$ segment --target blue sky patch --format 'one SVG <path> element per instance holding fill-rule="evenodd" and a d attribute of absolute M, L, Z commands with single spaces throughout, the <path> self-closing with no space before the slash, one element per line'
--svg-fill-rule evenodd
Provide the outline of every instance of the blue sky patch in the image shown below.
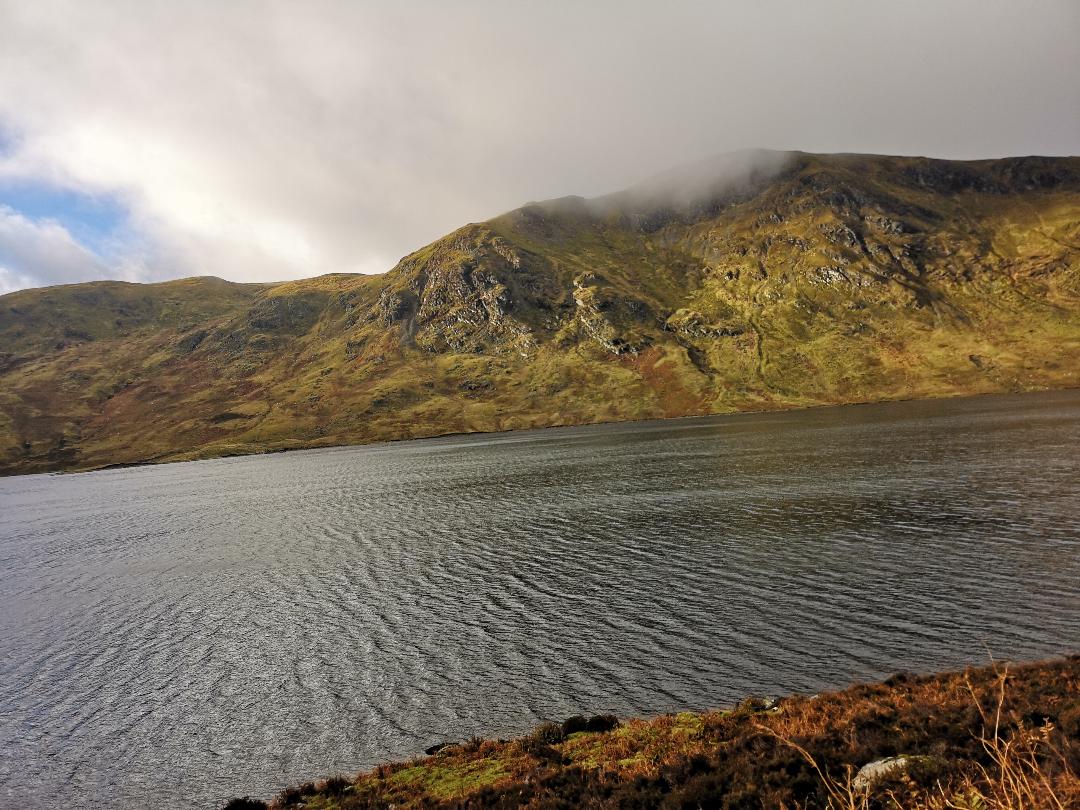
<path fill-rule="evenodd" d="M 0 206 L 6 206 L 33 221 L 54 220 L 64 226 L 75 240 L 99 255 L 108 252 L 108 246 L 128 222 L 128 210 L 114 194 L 87 194 L 29 178 L 0 178 Z M 17 134 L 0 119 L 0 156 L 15 150 L 18 139 Z"/>
<path fill-rule="evenodd" d="M 110 195 L 90 195 L 26 180 L 0 180 L 0 205 L 6 206 L 35 221 L 54 220 L 63 225 L 76 240 L 99 255 L 107 251 L 109 242 L 127 222 L 127 210 L 118 199 Z"/>

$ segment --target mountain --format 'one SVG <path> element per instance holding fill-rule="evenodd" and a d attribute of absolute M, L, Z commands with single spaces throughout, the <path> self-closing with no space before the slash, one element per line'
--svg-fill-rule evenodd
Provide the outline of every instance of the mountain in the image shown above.
<path fill-rule="evenodd" d="M 22 291 L 0 297 L 0 472 L 11 474 L 194 458 L 465 432 L 1080 385 L 1080 158 L 1034 157 L 965 162 L 900 157 L 744 152 L 694 164 L 601 199 L 571 197 L 529 204 L 483 223 L 468 225 L 406 257 L 383 276 L 333 275 L 279 284 L 235 284 L 207 277 L 147 285 L 101 282 Z"/>

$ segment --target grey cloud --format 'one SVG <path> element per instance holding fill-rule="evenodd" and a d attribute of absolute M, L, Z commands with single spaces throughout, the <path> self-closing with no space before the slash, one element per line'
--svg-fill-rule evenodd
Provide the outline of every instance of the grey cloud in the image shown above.
<path fill-rule="evenodd" d="M 41 178 L 87 191 L 116 193 L 131 207 L 133 227 L 153 249 L 145 273 L 155 277 L 206 272 L 240 280 L 295 277 L 333 271 L 384 271 L 399 257 L 463 223 L 486 218 L 531 199 L 610 192 L 689 160 L 746 147 L 921 154 L 958 158 L 1080 152 L 1080 3 L 1064 0 L 1028 4 L 959 0 L 906 2 L 667 2 L 518 3 L 196 2 L 113 0 L 98 3 L 0 0 L 0 125 L 16 142 L 0 173 Z"/>

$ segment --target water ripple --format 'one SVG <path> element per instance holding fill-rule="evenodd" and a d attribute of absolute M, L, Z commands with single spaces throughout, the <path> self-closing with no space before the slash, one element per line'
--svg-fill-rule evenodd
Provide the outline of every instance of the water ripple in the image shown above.
<path fill-rule="evenodd" d="M 440 739 L 521 734 L 540 719 L 599 710 L 628 715 L 726 704 L 752 692 L 814 691 L 905 669 L 940 669 L 1002 657 L 1031 658 L 1080 649 L 1080 393 L 914 403 L 479 436 L 0 481 L 0 803 L 31 807 L 216 806 L 233 794 L 271 795 L 284 785 L 414 754 Z"/>

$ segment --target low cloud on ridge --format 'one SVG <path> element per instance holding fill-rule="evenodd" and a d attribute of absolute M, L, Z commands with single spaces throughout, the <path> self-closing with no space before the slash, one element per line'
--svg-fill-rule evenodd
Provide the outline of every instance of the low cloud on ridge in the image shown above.
<path fill-rule="evenodd" d="M 688 160 L 745 147 L 920 154 L 959 158 L 1080 152 L 1080 5 L 1073 0 L 1027 5 L 964 0 L 886 4 L 859 2 L 653 3 L 505 3 L 207 2 L 0 0 L 0 204 L 7 181 L 40 184 L 121 200 L 128 220 L 106 250 L 85 248 L 59 223 L 25 217 L 13 205 L 0 215 L 0 290 L 104 277 L 155 279 L 203 273 L 244 281 L 300 277 L 335 271 L 380 272 L 407 252 L 468 221 L 483 219 L 534 198 L 607 193 Z"/>

